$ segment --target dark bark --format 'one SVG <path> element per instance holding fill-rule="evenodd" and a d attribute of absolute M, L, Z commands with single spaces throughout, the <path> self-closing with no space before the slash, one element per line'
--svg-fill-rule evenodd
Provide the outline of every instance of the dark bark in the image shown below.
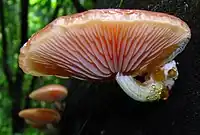
<path fill-rule="evenodd" d="M 20 107 L 21 99 L 20 101 L 22 91 L 23 73 L 19 70 L 16 74 L 16 81 L 14 82 L 13 83 L 11 71 L 9 66 L 7 63 L 8 58 L 7 53 L 7 42 L 5 29 L 4 16 L 4 11 L 3 2 L 4 1 L 0 0 L 1 3 L 0 4 L 1 23 L 2 33 L 2 37 L 3 47 L 2 45 L 3 51 L 3 67 L 6 77 L 8 81 L 8 87 L 9 95 L 11 96 L 12 100 L 12 107 L 11 111 L 12 117 L 12 123 L 13 133 L 21 132 L 23 129 L 23 124 L 24 126 L 23 120 L 18 117 L 18 112 L 20 111 Z M 26 13 L 27 15 L 27 10 L 26 10 L 28 7 L 26 3 L 27 2 L 26 0 L 24 4 L 22 0 L 23 9 L 21 18 L 25 19 L 25 22 L 21 23 L 21 30 L 23 30 L 21 33 L 22 36 L 21 37 L 22 42 L 21 43 L 25 41 L 27 37 L 27 20 Z"/>
<path fill-rule="evenodd" d="M 13 134 L 16 133 L 23 132 L 24 124 L 24 123 L 23 119 L 19 118 L 18 113 L 20 112 L 21 108 L 20 103 L 21 105 L 22 89 L 24 77 L 24 73 L 19 67 L 16 74 L 16 80 L 12 89 L 12 95 L 11 93 L 12 101 L 12 111 L 11 109 L 12 117 L 12 122 Z M 21 11 L 20 15 L 21 25 L 21 40 L 18 51 L 19 51 L 20 47 L 26 42 L 28 38 L 27 39 L 28 33 L 28 14 L 29 0 L 21 0 Z"/>
<path fill-rule="evenodd" d="M 35 85 L 37 81 L 37 77 L 33 77 L 31 81 L 30 88 L 29 86 L 30 90 L 26 95 L 25 100 L 25 104 L 24 109 L 26 109 L 30 108 L 30 101 L 29 94 L 35 89 Z"/>
<path fill-rule="evenodd" d="M 58 13 L 60 8 L 62 7 L 63 1 L 64 0 L 57 0 L 57 4 L 55 9 L 50 19 L 50 22 L 57 18 Z"/>
<path fill-rule="evenodd" d="M 30 88 L 29 86 L 30 91 L 28 91 L 28 92 L 24 98 L 25 102 L 24 108 L 22 109 L 27 109 L 31 107 L 30 105 L 31 101 L 30 97 L 29 99 L 29 94 L 35 89 L 35 85 L 37 81 L 37 77 L 33 77 L 31 81 Z M 25 124 L 24 128 L 29 127 L 27 126 L 29 125 Z"/>
<path fill-rule="evenodd" d="M 7 86 L 10 87 L 10 85 L 13 85 L 12 74 L 12 73 L 9 66 L 7 62 L 8 58 L 7 49 L 8 46 L 7 41 L 7 35 L 5 30 L 4 13 L 4 5 L 3 0 L 0 0 L 0 22 L 1 26 L 2 40 L 2 50 L 3 48 L 2 55 L 2 60 L 3 70 L 4 72 L 9 85 Z"/>
<path fill-rule="evenodd" d="M 66 81 L 71 85 L 68 85 L 69 95 L 65 101 L 67 105 L 63 114 L 61 123 L 60 124 L 61 135 L 65 134 L 76 135 L 200 135 L 200 129 L 199 127 L 200 123 L 200 75 L 200 51 L 199 47 L 200 43 L 200 0 L 124 0 L 121 8 L 136 9 L 143 9 L 164 12 L 175 15 L 187 22 L 192 31 L 192 38 L 190 42 L 183 53 L 179 55 L 176 59 L 179 63 L 179 69 L 180 75 L 172 91 L 173 92 L 170 98 L 165 102 L 143 103 L 139 103 L 129 98 L 116 83 L 104 83 L 100 84 L 94 83 L 88 87 L 88 83 L 74 79 Z M 120 0 L 97 0 L 96 8 L 115 8 L 119 6 Z"/>
<path fill-rule="evenodd" d="M 80 4 L 79 0 L 72 0 L 72 1 L 74 5 L 74 7 L 75 7 L 77 12 L 83 12 L 87 10 Z"/>

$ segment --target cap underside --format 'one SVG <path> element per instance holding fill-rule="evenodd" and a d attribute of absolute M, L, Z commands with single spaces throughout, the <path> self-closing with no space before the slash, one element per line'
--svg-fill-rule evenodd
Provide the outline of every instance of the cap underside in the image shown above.
<path fill-rule="evenodd" d="M 19 59 L 19 63 L 24 72 L 39 76 L 49 75 L 53 75 L 65 77 L 70 76 L 82 79 L 101 79 L 112 78 L 116 73 L 120 72 L 126 74 L 138 74 L 152 70 L 151 66 L 158 66 L 168 58 L 180 45 L 184 39 L 188 38 L 188 32 L 181 27 L 169 23 L 165 23 L 146 20 L 126 21 L 120 21 L 111 20 L 107 21 L 103 20 L 91 20 L 84 23 L 79 23 L 68 26 L 51 24 L 30 39 L 25 46 L 21 49 L 21 53 Z"/>

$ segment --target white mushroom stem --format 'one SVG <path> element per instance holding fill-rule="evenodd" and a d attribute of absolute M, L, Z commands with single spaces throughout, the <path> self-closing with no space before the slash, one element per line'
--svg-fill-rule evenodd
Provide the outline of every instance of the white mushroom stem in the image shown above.
<path fill-rule="evenodd" d="M 164 72 L 165 80 L 159 82 L 154 80 L 153 77 L 150 76 L 150 80 L 147 81 L 143 83 L 140 83 L 135 79 L 131 76 L 127 76 L 120 73 L 119 72 L 116 76 L 116 80 L 125 93 L 132 98 L 138 101 L 143 102 L 148 102 L 152 101 L 159 100 L 162 98 L 164 99 L 162 94 L 167 91 L 168 92 L 174 84 L 174 82 L 177 78 L 178 76 L 178 72 L 177 70 L 175 61 L 172 61 L 166 64 L 162 67 L 160 68 L 165 71 Z M 169 78 L 168 71 L 171 69 L 173 69 L 176 74 L 176 76 L 170 77 Z"/>
<path fill-rule="evenodd" d="M 124 92 L 129 96 L 134 99 L 138 101 L 144 102 L 148 101 L 152 101 L 160 99 L 160 95 L 162 91 L 163 87 L 164 86 L 160 83 L 153 83 L 146 85 L 142 85 L 137 82 L 132 76 L 125 76 L 119 73 L 118 73 L 116 77 L 116 79 L 118 83 L 121 87 Z"/>

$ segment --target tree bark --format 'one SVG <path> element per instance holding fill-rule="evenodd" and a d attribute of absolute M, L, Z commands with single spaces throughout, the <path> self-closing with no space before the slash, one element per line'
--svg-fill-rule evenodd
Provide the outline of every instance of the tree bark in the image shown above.
<path fill-rule="evenodd" d="M 21 97 L 22 87 L 22 82 L 23 80 L 21 79 L 23 76 L 22 72 L 19 71 L 17 74 L 17 77 L 16 82 L 13 82 L 12 78 L 12 74 L 9 66 L 7 63 L 8 58 L 7 53 L 7 41 L 5 29 L 4 16 L 4 9 L 3 5 L 4 5 L 2 0 L 0 0 L 0 12 L 1 16 L 0 21 L 1 19 L 2 36 L 3 41 L 2 39 L 3 46 L 2 44 L 3 52 L 3 66 L 4 72 L 6 76 L 8 83 L 8 90 L 10 97 L 11 95 L 12 103 L 11 113 L 12 117 L 12 128 L 13 133 L 21 132 L 23 129 L 23 124 L 24 126 L 23 120 L 18 117 L 18 113 L 20 110 Z M 27 29 L 23 29 L 28 26 L 24 23 L 21 24 L 23 31 L 21 32 L 23 36 L 20 39 L 24 41 L 26 37 L 25 35 L 27 35 Z M 23 11 L 22 10 L 23 17 L 20 17 L 25 19 L 26 19 L 25 22 L 27 22 L 27 18 L 24 18 L 25 16 L 23 15 L 27 13 Z M 25 9 L 27 8 L 26 6 Z"/>
<path fill-rule="evenodd" d="M 69 80 L 66 82 L 68 83 L 69 95 L 65 101 L 67 105 L 63 114 L 60 126 L 61 135 L 65 134 L 88 135 L 200 135 L 200 114 L 200 79 L 199 75 L 200 71 L 200 51 L 199 47 L 200 43 L 200 0 L 124 0 L 120 8 L 133 9 L 142 9 L 163 12 L 165 12 L 179 17 L 188 23 L 192 31 L 192 38 L 190 42 L 183 53 L 179 55 L 176 59 L 179 63 L 179 70 L 180 76 L 172 90 L 172 94 L 169 99 L 165 102 L 143 103 L 139 103 L 128 97 L 115 82 L 108 83 L 93 83 L 88 87 L 89 83 L 80 81 L 75 79 Z M 121 0 L 97 0 L 96 8 L 118 8 Z"/>
<path fill-rule="evenodd" d="M 56 19 L 57 16 L 60 8 L 61 8 L 64 1 L 62 0 L 57 0 L 57 4 L 55 9 L 51 17 L 49 22 L 54 21 L 52 20 Z"/>
<path fill-rule="evenodd" d="M 24 78 L 24 74 L 20 68 L 18 66 L 18 69 L 16 75 L 16 79 L 14 84 L 11 90 L 12 90 L 11 94 L 12 100 L 12 111 L 11 109 L 12 117 L 12 125 L 13 131 L 12 129 L 13 134 L 23 132 L 24 126 L 24 120 L 20 118 L 19 118 L 18 114 L 21 110 L 21 101 L 22 93 L 23 87 L 22 89 Z M 18 51 L 20 50 L 21 46 L 22 45 L 26 42 L 28 38 L 27 39 L 28 33 L 28 14 L 29 0 L 21 0 L 21 11 L 20 15 L 21 25 L 21 40 Z"/>
<path fill-rule="evenodd" d="M 79 0 L 72 0 L 72 1 L 74 5 L 74 7 L 75 7 L 77 12 L 83 12 L 87 10 L 80 4 Z"/>
<path fill-rule="evenodd" d="M 37 81 L 37 77 L 33 77 L 31 81 L 30 87 L 30 91 L 26 94 L 25 100 L 25 104 L 24 109 L 26 109 L 30 108 L 30 104 L 31 102 L 29 97 L 29 93 L 33 91 L 35 89 L 35 85 Z"/>
<path fill-rule="evenodd" d="M 2 55 L 2 62 L 3 68 L 2 68 L 4 72 L 9 85 L 8 84 L 8 88 L 11 84 L 11 86 L 13 85 L 12 74 L 12 73 L 8 64 L 7 63 L 8 57 L 7 50 L 8 52 L 7 47 L 8 47 L 7 40 L 7 35 L 5 30 L 4 13 L 4 5 L 3 0 L 0 0 L 0 21 L 1 25 L 2 41 L 2 50 L 3 48 Z"/>

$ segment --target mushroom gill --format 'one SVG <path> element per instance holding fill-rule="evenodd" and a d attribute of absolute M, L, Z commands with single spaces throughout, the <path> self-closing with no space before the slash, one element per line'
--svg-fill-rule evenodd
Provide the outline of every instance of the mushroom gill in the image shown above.
<path fill-rule="evenodd" d="M 54 75 L 60 77 L 73 77 L 86 80 L 100 80 L 117 79 L 117 83 L 127 84 L 121 82 L 125 81 L 119 76 L 126 76 L 133 77 L 147 73 L 151 75 L 156 69 L 160 68 L 167 63 L 172 61 L 179 53 L 183 51 L 191 36 L 190 29 L 187 24 L 178 18 L 167 14 L 155 12 L 140 10 L 104 9 L 96 9 L 68 16 L 63 16 L 56 19 L 31 37 L 20 50 L 19 65 L 25 73 L 31 74 L 37 76 L 41 76 Z M 139 83 L 133 85 L 139 87 Z M 128 89 L 121 85 L 120 85 L 123 89 Z M 161 85 L 165 85 L 162 80 Z"/>

